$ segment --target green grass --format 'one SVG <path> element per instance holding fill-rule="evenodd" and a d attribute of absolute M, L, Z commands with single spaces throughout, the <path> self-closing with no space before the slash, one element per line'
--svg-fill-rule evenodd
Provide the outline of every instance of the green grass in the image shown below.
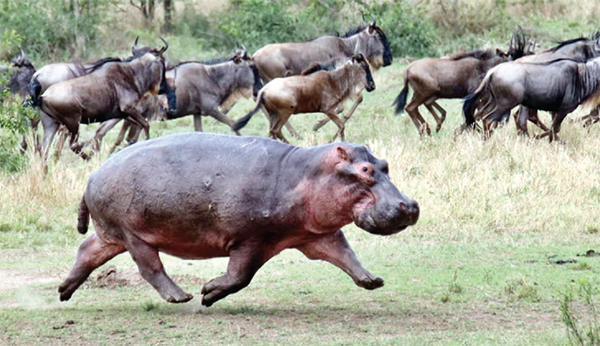
<path fill-rule="evenodd" d="M 395 64 L 374 74 L 378 90 L 365 94 L 365 100 L 347 125 L 346 140 L 367 144 L 376 155 L 389 161 L 392 179 L 405 194 L 418 200 L 422 211 L 419 224 L 391 237 L 373 236 L 351 225 L 344 228 L 350 243 L 365 267 L 385 280 L 385 287 L 371 292 L 356 287 L 348 276 L 329 264 L 310 261 L 294 250 L 285 251 L 265 265 L 247 288 L 205 309 L 199 304 L 202 284 L 226 270 L 227 259 L 187 261 L 163 255 L 167 272 L 196 299 L 184 305 L 169 305 L 138 275 L 134 263 L 126 253 L 109 262 L 125 281 L 111 288 L 93 284 L 102 267 L 92 274 L 93 280 L 76 292 L 70 302 L 59 303 L 56 288 L 72 266 L 81 236 L 75 230 L 78 203 L 90 172 L 106 159 L 105 153 L 85 163 L 66 150 L 59 161 L 50 163 L 49 174 L 44 178 L 37 157 L 31 157 L 29 170 L 16 174 L 0 173 L 0 344 L 132 344 L 424 345 L 563 345 L 568 343 L 566 328 L 560 318 L 564 290 L 577 290 L 582 283 L 599 286 L 600 257 L 577 257 L 592 249 L 599 251 L 597 233 L 600 216 L 598 126 L 585 131 L 578 122 L 565 121 L 562 133 L 565 145 L 518 138 L 512 122 L 485 142 L 476 134 L 467 134 L 454 140 L 453 132 L 462 120 L 459 100 L 440 101 L 448 111 L 448 118 L 441 131 L 421 141 L 411 121 L 405 116 L 394 116 L 390 104 L 401 88 L 404 65 Z M 331 123 L 315 134 L 310 128 L 322 115 L 295 115 L 290 120 L 305 140 L 290 139 L 299 146 L 326 143 L 337 130 Z M 151 125 L 151 137 L 192 130 L 191 118 Z M 267 119 L 258 114 L 242 132 L 247 135 L 267 135 Z M 582 297 L 574 297 L 571 307 L 575 316 L 590 316 Z M 226 126 L 204 117 L 204 131 L 230 133 Z M 249 100 L 236 105 L 229 115 L 238 119 L 254 105 Z M 95 125 L 83 128 L 82 139 L 91 138 Z M 116 130 L 103 143 L 105 150 L 116 137 Z M 559 265 L 556 261 L 576 259 L 578 263 Z M 423 116 L 432 124 L 431 116 L 421 109 Z M 571 119 L 585 114 L 579 110 Z"/>

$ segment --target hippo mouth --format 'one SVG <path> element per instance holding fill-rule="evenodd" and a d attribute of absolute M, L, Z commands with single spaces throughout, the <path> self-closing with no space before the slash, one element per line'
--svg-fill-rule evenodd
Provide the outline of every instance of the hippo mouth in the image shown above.
<path fill-rule="evenodd" d="M 404 230 L 409 226 L 415 225 L 419 217 L 419 211 L 418 206 L 407 210 L 400 210 L 395 208 L 386 210 L 375 210 L 374 208 L 368 209 L 361 213 L 355 221 L 355 224 L 359 227 L 370 233 L 378 235 L 390 235 L 398 233 Z"/>

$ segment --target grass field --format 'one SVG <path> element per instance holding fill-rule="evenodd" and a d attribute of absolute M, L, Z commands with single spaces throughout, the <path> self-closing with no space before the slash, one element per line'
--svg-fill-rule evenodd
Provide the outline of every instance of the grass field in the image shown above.
<path fill-rule="evenodd" d="M 0 174 L 0 344 L 17 345 L 203 344 L 352 345 L 564 345 L 570 343 L 560 307 L 566 296 L 571 296 L 570 310 L 578 320 L 581 330 L 587 330 L 596 315 L 590 302 L 599 297 L 596 290 L 586 300 L 581 288 L 599 286 L 600 257 L 582 257 L 589 249 L 600 251 L 599 231 L 600 209 L 600 126 L 584 129 L 579 122 L 566 120 L 561 131 L 564 145 L 517 137 L 513 121 L 484 142 L 478 134 L 466 134 L 454 140 L 454 129 L 461 123 L 460 100 L 441 101 L 449 116 L 441 131 L 421 141 L 411 121 L 406 116 L 394 116 L 390 105 L 402 87 L 402 72 L 406 64 L 397 63 L 374 74 L 378 89 L 369 94 L 347 125 L 346 140 L 367 144 L 378 157 L 389 161 L 391 178 L 402 191 L 420 203 L 422 215 L 417 225 L 389 238 L 371 235 L 352 225 L 343 229 L 364 266 L 387 281 L 383 288 L 370 292 L 355 286 L 350 278 L 330 264 L 309 261 L 298 252 L 287 250 L 261 268 L 249 287 L 205 309 L 199 303 L 201 284 L 225 271 L 227 260 L 186 261 L 163 255 L 167 272 L 186 290 L 197 297 L 188 304 L 168 305 L 138 274 L 128 254 L 121 255 L 93 273 L 91 279 L 66 303 L 59 303 L 56 288 L 71 267 L 82 236 L 75 231 L 77 206 L 89 174 L 106 159 L 105 153 L 85 163 L 66 150 L 59 161 L 51 162 L 48 176 L 42 175 L 38 157 L 31 156 L 31 169 L 18 174 Z M 310 128 L 323 115 L 295 115 L 291 121 L 305 138 L 291 142 L 304 146 L 326 143 L 337 129 L 331 123 L 316 134 Z M 192 130 L 191 117 L 152 125 L 151 136 Z M 256 115 L 242 133 L 263 136 L 268 132 L 265 117 Z M 203 124 L 206 131 L 228 133 L 230 129 L 206 117 Z M 247 100 L 235 106 L 230 115 L 239 118 L 254 105 Z M 98 278 L 99 274 L 113 264 L 116 274 Z M 81 136 L 88 139 L 96 127 L 90 125 Z M 106 150 L 117 133 L 111 133 L 103 143 Z M 568 118 L 574 120 L 586 113 L 578 110 Z M 424 117 L 433 124 L 431 116 L 422 110 Z"/>

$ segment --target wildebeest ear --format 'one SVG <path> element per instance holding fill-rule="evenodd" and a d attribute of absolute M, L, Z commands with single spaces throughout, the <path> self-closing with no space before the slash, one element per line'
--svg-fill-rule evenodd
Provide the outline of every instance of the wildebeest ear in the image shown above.
<path fill-rule="evenodd" d="M 501 49 L 497 48 L 496 49 L 496 55 L 502 57 L 506 57 L 508 54 L 502 51 Z"/>

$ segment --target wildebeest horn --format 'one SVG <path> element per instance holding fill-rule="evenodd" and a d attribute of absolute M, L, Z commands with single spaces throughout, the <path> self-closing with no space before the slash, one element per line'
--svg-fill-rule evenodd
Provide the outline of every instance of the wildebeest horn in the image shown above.
<path fill-rule="evenodd" d="M 375 26 L 376 24 L 376 19 L 374 15 L 372 13 L 371 16 L 373 20 L 372 24 L 370 25 Z"/>
<path fill-rule="evenodd" d="M 160 54 L 164 53 L 168 48 L 169 47 L 168 43 L 164 38 L 160 37 L 160 38 L 163 42 L 166 45 L 162 47 L 164 48 L 162 48 L 157 52 Z"/>
<path fill-rule="evenodd" d="M 139 36 L 137 36 L 134 42 L 134 44 L 132 48 L 133 50 L 133 48 L 137 48 Z"/>
<path fill-rule="evenodd" d="M 20 49 L 20 54 L 21 52 L 20 57 L 21 59 L 25 59 L 25 54 L 21 47 L 19 47 Z"/>
<path fill-rule="evenodd" d="M 242 48 L 244 53 L 248 52 L 247 51 L 247 49 L 243 43 L 241 46 L 241 48 Z"/>

